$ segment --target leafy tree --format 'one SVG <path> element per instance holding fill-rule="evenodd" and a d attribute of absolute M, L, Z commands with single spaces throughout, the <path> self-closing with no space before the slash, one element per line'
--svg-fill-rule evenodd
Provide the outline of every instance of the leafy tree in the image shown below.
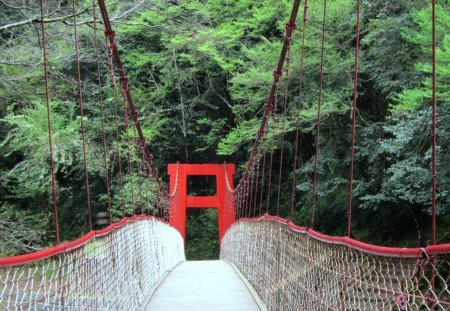
<path fill-rule="evenodd" d="M 411 15 L 417 27 L 405 28 L 402 34 L 405 40 L 410 43 L 416 45 L 419 53 L 418 62 L 415 63 L 416 70 L 420 75 L 419 83 L 415 83 L 414 87 L 405 89 L 397 98 L 397 104 L 393 107 L 398 110 L 405 110 L 412 109 L 423 106 L 430 102 L 431 97 L 432 81 L 431 77 L 432 67 L 430 59 L 431 51 L 431 43 L 430 34 L 432 33 L 431 12 L 431 5 L 428 8 L 420 10 L 414 10 Z M 448 104 L 450 96 L 450 89 L 448 85 L 448 78 L 450 71 L 450 37 L 449 33 L 450 29 L 450 17 L 448 13 L 450 7 L 448 3 L 436 6 L 436 19 L 437 23 L 436 27 L 437 37 L 436 62 L 438 67 L 437 74 L 437 93 L 438 101 L 443 104 Z"/>

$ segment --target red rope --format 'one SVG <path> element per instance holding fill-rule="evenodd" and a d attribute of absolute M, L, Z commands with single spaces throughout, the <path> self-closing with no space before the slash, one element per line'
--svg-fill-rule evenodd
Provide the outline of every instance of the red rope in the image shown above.
<path fill-rule="evenodd" d="M 436 47 L 437 43 L 436 36 L 436 0 L 432 0 L 432 242 L 431 240 L 432 245 L 436 245 L 436 208 L 437 174 L 437 163 L 436 146 L 437 142 L 436 133 L 437 122 L 436 118 L 437 112 L 437 105 L 436 86 L 437 82 L 436 73 Z M 435 287 L 436 273 L 434 268 L 432 271 L 431 287 L 434 292 Z M 433 257 L 430 264 L 434 265 L 434 259 Z"/>
<path fill-rule="evenodd" d="M 251 207 L 250 203 L 251 199 L 252 186 L 251 179 L 252 177 L 250 173 L 248 177 L 247 176 L 247 181 L 246 202 L 246 206 L 247 206 L 246 210 L 247 210 L 246 214 L 250 217 L 251 211 Z"/>
<path fill-rule="evenodd" d="M 323 19 L 322 32 L 321 53 L 320 76 L 320 87 L 318 99 L 317 118 L 316 144 L 315 147 L 314 172 L 313 178 L 312 195 L 312 200 L 311 223 L 311 228 L 314 229 L 315 221 L 316 195 L 317 191 L 317 176 L 319 152 L 320 137 L 321 105 L 323 94 L 323 87 L 324 75 L 323 71 L 325 54 L 325 48 L 324 46 L 325 42 L 326 20 L 326 12 L 327 4 L 326 0 L 324 0 L 324 6 Z"/>
<path fill-rule="evenodd" d="M 151 189 L 150 186 L 150 177 L 147 181 L 147 171 L 148 169 L 146 165 L 145 164 L 145 155 L 143 150 L 141 147 L 141 159 L 144 167 L 143 171 L 144 183 L 145 185 L 148 181 L 148 188 L 146 184 L 145 189 L 145 202 L 147 206 L 146 210 L 146 214 L 149 215 L 150 215 L 149 210 L 149 201 L 150 203 L 149 192 L 147 192 Z"/>
<path fill-rule="evenodd" d="M 280 77 L 275 79 L 278 81 L 277 86 L 277 93 L 275 94 L 272 112 L 272 136 L 271 145 L 269 170 L 268 183 L 267 197 L 266 208 L 266 212 L 268 215 L 269 211 L 270 199 L 271 191 L 271 187 L 272 171 L 273 163 L 274 147 L 275 143 L 276 127 L 276 118 L 278 95 L 278 89 Z M 280 75 L 281 77 L 281 72 L 275 72 L 274 75 Z"/>
<path fill-rule="evenodd" d="M 136 213 L 135 205 L 134 188 L 133 173 L 131 153 L 130 138 L 129 132 L 128 111 L 127 97 L 124 95 L 123 100 L 123 112 L 125 123 L 125 128 L 127 148 L 127 152 L 128 172 L 130 180 L 131 195 L 132 213 L 134 216 Z M 126 79 L 125 81 L 121 81 L 121 92 L 124 94 L 128 88 L 128 80 Z"/>
<path fill-rule="evenodd" d="M 244 197 L 245 203 L 244 201 L 245 207 L 245 212 L 246 218 L 249 214 L 249 184 L 250 186 L 249 179 L 249 175 L 245 176 L 245 193 Z"/>
<path fill-rule="evenodd" d="M 250 179 L 250 186 L 249 203 L 249 217 L 251 217 L 252 211 L 253 201 L 253 197 L 254 181 L 255 181 L 254 177 L 254 171 L 253 169 L 249 172 L 251 172 Z"/>
<path fill-rule="evenodd" d="M 284 142 L 286 122 L 287 110 L 288 93 L 289 83 L 289 70 L 291 57 L 291 53 L 292 35 L 288 36 L 288 34 L 292 34 L 296 27 L 296 24 L 291 25 L 286 23 L 286 37 L 289 41 L 286 59 L 285 72 L 285 77 L 284 100 L 284 106 L 282 128 L 282 132 L 280 140 L 281 145 L 279 170 L 278 183 L 277 199 L 276 208 L 276 215 L 279 215 L 279 211 L 281 188 L 281 182 L 283 165 L 284 149 Z"/>
<path fill-rule="evenodd" d="M 356 133 L 356 115 L 357 103 L 358 81 L 358 69 L 359 53 L 360 31 L 360 0 L 357 0 L 357 14 L 356 37 L 355 59 L 354 72 L 354 88 L 353 95 L 352 118 L 352 130 L 351 153 L 350 171 L 349 184 L 349 194 L 348 213 L 347 234 L 350 238 L 351 232 L 352 211 L 353 187 L 354 161 L 354 152 Z"/>
<path fill-rule="evenodd" d="M 437 164 L 436 145 L 437 141 L 436 136 L 436 126 L 437 122 L 436 117 L 436 108 L 437 104 L 436 87 L 437 82 L 436 75 L 436 5 L 435 0 L 432 0 L 432 245 L 436 245 L 436 200 L 437 178 Z"/>
<path fill-rule="evenodd" d="M 243 207 L 242 200 L 243 202 L 243 194 L 244 190 L 240 190 L 242 191 L 239 191 L 239 195 L 238 204 L 239 209 L 241 212 L 241 217 L 245 217 L 245 211 Z M 244 183 L 241 184 L 244 185 Z M 241 187 L 244 188 L 244 186 Z"/>
<path fill-rule="evenodd" d="M 243 190 L 240 190 L 238 196 L 238 208 L 240 211 L 241 217 L 245 217 L 245 213 L 242 207 L 242 200 Z M 243 182 L 241 185 L 241 188 L 243 188 Z"/>
<path fill-rule="evenodd" d="M 253 190 L 253 176 L 251 171 L 249 171 L 249 175 L 247 179 L 247 187 L 248 187 L 246 195 L 247 196 L 246 201 L 247 199 L 247 214 L 250 219 L 252 211 L 251 206 L 253 205 L 251 205 Z"/>
<path fill-rule="evenodd" d="M 268 137 L 267 136 L 267 129 L 264 129 L 263 140 L 264 140 L 263 157 L 263 164 L 261 178 L 261 190 L 260 194 L 259 211 L 259 216 L 263 215 L 262 214 L 263 194 L 264 190 L 265 178 L 265 171 L 266 161 L 267 141 Z"/>
<path fill-rule="evenodd" d="M 41 25 L 42 39 L 43 66 L 44 68 L 45 90 L 46 97 L 47 115 L 47 119 L 49 142 L 49 152 L 51 171 L 51 176 L 53 207 L 53 211 L 55 231 L 55 238 L 56 244 L 60 244 L 59 229 L 58 213 L 57 202 L 57 193 L 55 171 L 53 146 L 52 131 L 51 108 L 50 100 L 49 83 L 48 69 L 46 35 L 45 29 L 44 14 L 44 7 L 43 0 L 40 0 Z"/>
<path fill-rule="evenodd" d="M 105 121 L 104 110 L 103 94 L 102 89 L 101 67 L 100 62 L 99 43 L 97 31 L 97 26 L 96 5 L 95 0 L 92 1 L 93 11 L 93 21 L 95 41 L 94 46 L 95 44 L 97 67 L 97 72 L 99 87 L 99 99 L 101 115 L 101 129 L 102 133 L 103 153 L 103 158 L 105 170 L 105 182 L 107 197 L 107 204 L 109 219 L 109 224 L 112 224 L 113 220 L 112 219 L 111 200 L 110 187 L 109 172 L 109 168 L 107 156 L 107 147 L 105 130 L 104 125 Z"/>
<path fill-rule="evenodd" d="M 301 54 L 301 60 L 299 76 L 299 93 L 297 110 L 296 123 L 296 133 L 295 148 L 294 157 L 293 180 L 291 194 L 290 221 L 294 220 L 293 219 L 294 208 L 295 200 L 295 194 L 297 169 L 298 157 L 298 151 L 300 123 L 300 114 L 302 103 L 303 74 L 304 70 L 305 48 L 306 26 L 307 22 L 307 18 L 308 0 L 305 0 L 304 4 L 303 27 L 302 33 Z"/>
<path fill-rule="evenodd" d="M 148 172 L 149 186 L 150 196 L 150 200 L 152 197 L 152 193 L 156 193 L 156 192 L 152 190 L 152 173 L 150 169 L 151 168 L 148 168 Z M 156 207 L 156 195 L 153 196 L 155 205 Z M 151 215 L 155 215 L 152 208 L 151 213 Z M 149 206 L 151 207 L 151 200 Z M 145 155 L 146 154 L 142 155 L 145 156 Z"/>
<path fill-rule="evenodd" d="M 255 189 L 255 193 L 253 205 L 253 215 L 255 218 L 256 214 L 257 198 L 258 191 L 259 177 L 259 175 L 260 163 L 261 159 L 258 159 L 256 163 L 256 176 Z"/>
<path fill-rule="evenodd" d="M 136 129 L 134 125 L 133 126 L 133 138 L 135 151 L 136 155 L 137 165 L 137 171 L 138 187 L 139 199 L 140 209 L 141 215 L 143 212 L 143 205 L 142 194 L 141 183 L 139 179 L 142 174 L 142 167 L 140 161 L 140 155 L 139 148 L 136 136 Z"/>
<path fill-rule="evenodd" d="M 78 31 L 77 33 L 77 20 L 76 7 L 75 0 L 72 1 L 73 16 L 75 43 L 76 60 L 77 70 L 77 84 L 80 109 L 81 119 L 82 142 L 83 148 L 84 170 L 85 179 L 86 195 L 86 199 L 88 214 L 88 224 L 91 231 L 93 230 L 92 217 L 91 205 L 89 184 L 88 165 L 87 157 L 86 152 L 86 138 L 84 116 L 84 104 L 82 88 L 80 63 L 79 56 Z"/>
<path fill-rule="evenodd" d="M 118 158 L 118 166 L 119 178 L 121 197 L 121 204 L 123 217 L 127 216 L 126 215 L 125 203 L 123 181 L 123 172 L 121 156 L 119 124 L 117 108 L 117 92 L 116 87 L 114 70 L 112 60 L 112 50 L 107 41 L 108 51 L 108 62 L 110 70 L 111 80 L 111 86 L 113 91 L 114 105 L 115 122 L 116 138 L 116 146 Z"/>

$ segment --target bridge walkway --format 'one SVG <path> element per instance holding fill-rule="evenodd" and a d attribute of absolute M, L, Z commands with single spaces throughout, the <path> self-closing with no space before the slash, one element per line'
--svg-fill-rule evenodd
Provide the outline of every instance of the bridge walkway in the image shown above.
<path fill-rule="evenodd" d="M 151 296 L 148 303 L 144 309 L 146 311 L 212 311 L 256 311 L 267 310 L 251 286 L 229 263 L 219 260 L 214 261 L 188 261 L 182 263 L 172 270 L 156 289 Z"/>

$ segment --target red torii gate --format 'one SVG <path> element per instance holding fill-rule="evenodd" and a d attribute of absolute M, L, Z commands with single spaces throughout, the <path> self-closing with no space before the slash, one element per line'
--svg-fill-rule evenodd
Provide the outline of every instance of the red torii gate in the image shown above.
<path fill-rule="evenodd" d="M 225 173 L 226 172 L 230 189 L 233 189 L 233 177 L 235 173 L 235 168 L 234 164 L 168 164 L 168 174 L 170 177 L 170 191 L 172 194 L 176 187 L 176 195 L 170 199 L 170 214 L 169 223 L 178 230 L 185 240 L 186 222 L 186 208 L 218 208 L 219 240 L 220 241 L 229 227 L 235 222 L 234 204 L 234 200 L 228 203 L 234 206 L 225 206 L 225 195 L 227 184 Z M 216 196 L 187 196 L 187 175 L 206 176 L 216 176 Z"/>

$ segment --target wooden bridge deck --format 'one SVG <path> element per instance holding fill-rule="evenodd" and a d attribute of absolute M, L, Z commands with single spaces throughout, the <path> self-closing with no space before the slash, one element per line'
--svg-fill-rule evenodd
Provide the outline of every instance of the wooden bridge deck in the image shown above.
<path fill-rule="evenodd" d="M 256 311 L 265 310 L 256 294 L 235 270 L 231 265 L 224 261 L 216 260 L 218 261 L 192 261 L 184 262 L 176 267 L 165 279 L 154 292 L 144 310 L 155 311 L 161 310 L 168 311 L 241 311 Z"/>

